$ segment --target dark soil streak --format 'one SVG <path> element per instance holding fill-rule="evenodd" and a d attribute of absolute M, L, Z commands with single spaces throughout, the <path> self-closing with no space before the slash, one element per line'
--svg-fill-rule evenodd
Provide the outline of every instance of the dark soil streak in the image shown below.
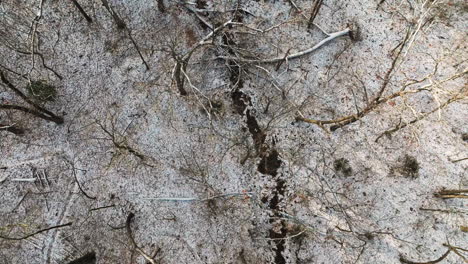
<path fill-rule="evenodd" d="M 277 222 L 276 218 L 281 216 L 277 213 L 281 209 L 280 205 L 285 192 L 286 182 L 278 176 L 278 171 L 282 164 L 279 154 L 274 145 L 274 143 L 269 145 L 266 141 L 267 134 L 260 126 L 251 108 L 253 107 L 250 96 L 241 91 L 244 85 L 244 81 L 242 77 L 242 68 L 234 61 L 227 61 L 230 73 L 230 82 L 233 88 L 231 95 L 232 102 L 236 113 L 246 117 L 246 124 L 254 142 L 256 153 L 261 159 L 257 169 L 260 173 L 270 175 L 276 183 L 276 187 L 273 191 L 273 196 L 269 202 L 267 197 L 262 197 L 262 202 L 269 204 L 269 209 L 274 213 L 268 222 L 272 226 L 269 232 L 269 237 L 272 241 L 274 249 L 274 263 L 279 264 L 285 264 L 286 260 L 282 253 L 285 251 L 285 241 L 284 239 L 287 235 L 286 227 L 283 221 Z M 222 38 L 225 45 L 231 48 L 237 44 L 229 33 L 225 33 Z M 228 54 L 235 56 L 235 50 L 228 48 Z M 282 225 L 279 232 L 275 231 L 274 225 Z M 238 20 L 242 20 L 240 17 Z"/>

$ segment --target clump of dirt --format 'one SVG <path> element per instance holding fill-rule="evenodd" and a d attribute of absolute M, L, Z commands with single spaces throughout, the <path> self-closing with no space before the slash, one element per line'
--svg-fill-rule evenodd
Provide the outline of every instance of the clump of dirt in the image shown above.
<path fill-rule="evenodd" d="M 352 168 L 349 163 L 349 160 L 345 158 L 340 158 L 335 160 L 333 165 L 335 170 L 335 171 L 340 172 L 345 176 L 347 177 L 351 176 L 352 172 L 353 172 Z"/>

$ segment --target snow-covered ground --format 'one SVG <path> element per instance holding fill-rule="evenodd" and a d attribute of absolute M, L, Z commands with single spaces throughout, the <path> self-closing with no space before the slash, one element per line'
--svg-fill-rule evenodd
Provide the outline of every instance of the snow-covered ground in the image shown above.
<path fill-rule="evenodd" d="M 158 1 L 109 1 L 110 13 L 100 1 L 77 1 L 93 22 L 89 24 L 71 1 L 6 1 L 0 3 L 0 69 L 13 85 L 25 92 L 29 80 L 43 80 L 57 88 L 57 100 L 44 103 L 44 107 L 64 117 L 65 123 L 60 126 L 18 111 L 0 110 L 0 124 L 14 124 L 27 130 L 22 136 L 0 130 L 0 263 L 68 263 L 94 251 L 97 263 L 269 263 L 397 263 L 401 261 L 426 262 L 440 258 L 452 247 L 468 248 L 466 193 L 468 188 L 467 157 L 468 110 L 466 77 L 467 67 L 467 3 L 463 1 L 393 1 L 324 1 L 311 27 L 307 26 L 315 1 L 297 0 L 193 1 L 164 1 L 165 11 L 158 9 Z M 0 104 L 14 103 L 28 106 L 4 84 L 0 82 Z M 453 249 L 440 263 L 466 263 L 466 251 Z M 457 197 L 442 199 L 434 195 L 444 189 L 466 191 Z M 328 42 L 309 53 L 294 57 L 288 57 L 310 48 L 328 38 Z M 126 28 L 118 29 L 111 12 L 127 23 Z M 352 115 L 343 122 L 320 123 L 316 120 L 335 120 Z M 334 33 L 348 29 L 353 33 L 334 38 Z M 30 53 L 33 34 L 36 54 L 33 61 Z M 289 58 L 275 63 L 263 62 L 271 58 Z M 42 17 L 33 22 L 42 5 Z M 180 94 L 181 79 L 187 95 Z"/>

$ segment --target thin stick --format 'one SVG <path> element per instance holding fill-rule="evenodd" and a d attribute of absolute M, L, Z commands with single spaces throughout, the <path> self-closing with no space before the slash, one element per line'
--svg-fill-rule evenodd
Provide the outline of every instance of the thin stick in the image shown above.
<path fill-rule="evenodd" d="M 309 29 L 312 28 L 315 19 L 319 11 L 321 6 L 322 6 L 323 0 L 316 0 L 314 5 L 312 9 L 311 15 L 308 23 L 308 27 Z"/>
<path fill-rule="evenodd" d="M 148 255 L 140 248 L 139 248 L 134 239 L 131 228 L 131 222 L 133 218 L 135 215 L 132 213 L 130 213 L 127 218 L 126 222 L 126 226 L 127 234 L 130 239 L 133 246 L 144 258 L 152 264 L 156 264 L 156 262 L 153 258 Z"/>
<path fill-rule="evenodd" d="M 9 110 L 18 110 L 32 115 L 43 119 L 45 120 L 54 122 L 58 124 L 62 124 L 60 123 L 62 119 L 59 119 L 55 118 L 45 115 L 42 113 L 33 109 L 31 109 L 26 107 L 14 105 L 6 105 L 0 104 L 0 109 Z M 6 130 L 12 132 L 11 129 L 5 128 L 7 129 L 0 129 L 1 130 Z M 14 131 L 21 132 L 21 131 L 17 129 L 13 129 Z"/>
<path fill-rule="evenodd" d="M 287 59 L 285 60 L 290 60 L 298 58 L 311 53 L 315 51 L 331 41 L 342 36 L 348 35 L 352 31 L 348 28 L 344 29 L 346 30 L 339 31 L 334 33 L 332 33 L 326 38 L 321 41 L 312 47 L 308 49 L 287 56 L 283 56 L 270 59 L 257 60 L 253 59 L 246 59 L 227 56 L 222 56 L 216 58 L 218 58 L 228 60 L 233 60 L 238 62 L 251 63 L 275 63 Z"/>
<path fill-rule="evenodd" d="M 400 262 L 408 264 L 434 264 L 439 262 L 446 258 L 452 250 L 450 249 L 448 249 L 442 256 L 437 259 L 432 261 L 422 262 L 416 262 L 405 259 L 403 256 L 400 256 Z"/>
<path fill-rule="evenodd" d="M 80 5 L 76 0 L 71 0 L 73 4 L 77 7 L 79 11 L 87 21 L 88 23 L 92 23 L 92 20 Z"/>
<path fill-rule="evenodd" d="M 36 235 L 50 230 L 67 226 L 71 226 L 72 224 L 72 222 L 70 222 L 68 223 L 54 226 L 42 229 L 33 233 L 20 237 L 17 238 L 0 235 L 0 238 L 7 240 L 21 240 L 26 239 L 28 238 Z"/>
<path fill-rule="evenodd" d="M 0 122 L 0 131 L 5 131 L 10 132 L 16 135 L 23 135 L 25 132 L 25 130 L 21 128 L 14 125 L 15 124 L 11 125 L 1 124 Z"/>
<path fill-rule="evenodd" d="M 75 164 L 69 161 L 69 163 L 70 163 L 72 167 L 72 171 L 75 181 L 77 184 L 79 189 L 83 194 L 84 195 L 89 199 L 94 200 L 97 198 L 95 197 L 93 197 L 87 194 L 83 189 L 77 177 L 76 170 L 74 165 Z"/>
<path fill-rule="evenodd" d="M 45 116 L 41 114 L 29 109 L 23 107 L 21 110 L 32 114 L 47 120 L 52 121 L 58 124 L 62 124 L 64 121 L 63 117 L 58 116 L 37 104 L 30 99 L 23 93 L 12 84 L 11 83 L 6 77 L 3 72 L 4 71 L 0 71 L 0 78 L 2 82 L 16 94 L 29 104 L 35 108 L 39 111 L 51 117 L 42 117 Z M 20 107 L 15 107 L 19 110 L 18 108 L 22 108 Z"/>
<path fill-rule="evenodd" d="M 149 65 L 146 61 L 141 52 L 140 49 L 135 40 L 131 34 L 131 31 L 123 20 L 113 9 L 109 4 L 107 0 L 101 0 L 101 1 L 103 5 L 106 9 L 110 13 L 116 24 L 118 29 L 121 30 L 125 29 L 128 35 L 128 36 L 135 48 L 147 70 L 151 69 L 150 68 Z"/>
<path fill-rule="evenodd" d="M 213 196 L 205 198 L 185 197 L 158 197 L 152 198 L 150 197 L 146 198 L 142 198 L 147 200 L 162 201 L 166 201 L 171 202 L 169 201 L 176 202 L 197 202 L 195 201 L 201 202 L 210 200 L 215 199 L 223 198 L 227 197 L 242 196 L 244 195 L 248 197 L 252 197 L 255 193 L 251 192 L 238 192 L 234 193 L 227 193 Z"/>

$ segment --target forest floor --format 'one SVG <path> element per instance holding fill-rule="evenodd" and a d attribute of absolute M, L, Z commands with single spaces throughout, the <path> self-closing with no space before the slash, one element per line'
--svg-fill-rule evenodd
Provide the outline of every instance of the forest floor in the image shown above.
<path fill-rule="evenodd" d="M 278 263 L 467 263 L 468 227 L 468 131 L 467 44 L 468 4 L 464 0 L 311 1 L 301 0 L 239 1 L 122 1 L 0 1 L 0 106 L 13 104 L 34 107 L 10 87 L 14 86 L 39 105 L 65 119 L 60 125 L 22 111 L 0 110 L 0 263 Z M 41 91 L 50 97 L 39 97 Z"/>

